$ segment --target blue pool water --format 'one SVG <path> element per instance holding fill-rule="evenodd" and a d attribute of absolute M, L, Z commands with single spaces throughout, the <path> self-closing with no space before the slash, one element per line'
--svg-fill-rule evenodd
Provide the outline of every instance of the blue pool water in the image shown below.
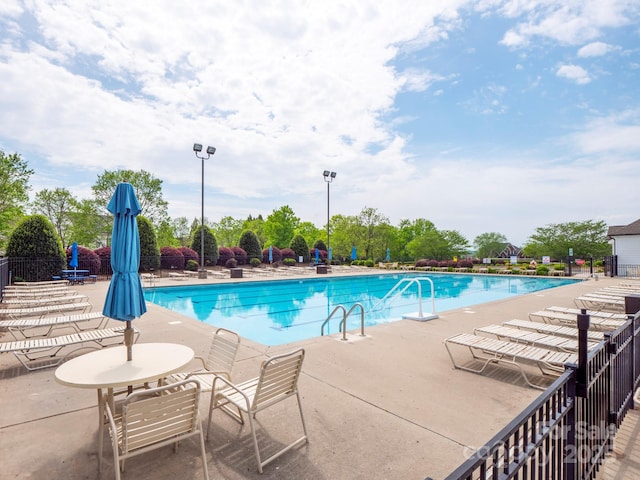
<path fill-rule="evenodd" d="M 365 310 L 365 326 L 402 319 L 402 315 L 418 311 L 418 288 L 415 282 L 399 297 L 390 303 L 379 304 L 380 300 L 402 279 L 428 277 L 434 282 L 436 313 L 488 302 L 564 285 L 576 281 L 568 279 L 493 276 L 489 275 L 454 275 L 446 274 L 428 275 L 385 274 L 363 276 L 281 280 L 153 288 L 145 289 L 145 300 L 214 326 L 227 328 L 258 343 L 274 346 L 319 336 L 322 324 L 337 305 L 342 305 L 348 310 L 356 303 L 361 303 Z M 422 308 L 424 313 L 431 313 L 430 282 L 422 280 L 423 294 Z M 347 330 L 360 329 L 359 308 L 348 320 Z M 324 333 L 336 333 L 342 315 L 335 315 Z"/>

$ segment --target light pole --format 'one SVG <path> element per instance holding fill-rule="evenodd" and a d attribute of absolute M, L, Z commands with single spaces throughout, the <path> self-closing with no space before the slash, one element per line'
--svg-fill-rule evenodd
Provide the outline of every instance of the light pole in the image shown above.
<path fill-rule="evenodd" d="M 202 159 L 202 173 L 201 177 L 202 181 L 201 188 L 201 234 L 200 269 L 198 273 L 198 279 L 207 279 L 207 271 L 205 267 L 204 252 L 204 160 L 209 159 L 211 155 L 215 154 L 216 148 L 208 145 L 206 152 L 206 157 L 203 155 L 199 155 L 203 148 L 202 144 L 193 143 L 193 150 L 197 158 Z"/>
<path fill-rule="evenodd" d="M 323 173 L 324 180 L 327 184 L 327 246 L 328 260 L 331 260 L 331 257 L 329 253 L 330 249 L 330 229 L 329 225 L 330 219 L 330 184 L 336 176 L 336 172 L 325 170 Z"/>

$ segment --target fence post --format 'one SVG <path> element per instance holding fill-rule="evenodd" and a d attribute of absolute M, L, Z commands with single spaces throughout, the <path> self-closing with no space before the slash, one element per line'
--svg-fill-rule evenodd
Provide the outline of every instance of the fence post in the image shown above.
<path fill-rule="evenodd" d="M 566 415 L 566 427 L 563 433 L 566 435 L 565 441 L 564 452 L 562 452 L 564 475 L 561 477 L 567 480 L 575 480 L 577 468 L 576 456 L 574 455 L 578 450 L 576 431 L 577 421 L 577 396 L 576 394 L 578 369 L 576 364 L 565 364 L 565 371 L 571 370 L 571 375 L 566 385 L 567 391 L 567 398 L 570 399 L 571 406 Z"/>
<path fill-rule="evenodd" d="M 590 316 L 586 313 L 587 309 L 581 309 L 581 313 L 577 315 L 578 337 L 578 364 L 577 377 L 576 394 L 578 397 L 587 398 L 588 394 L 587 388 L 588 382 L 587 366 L 588 348 L 588 331 L 590 324 Z"/>
<path fill-rule="evenodd" d="M 636 318 L 640 309 L 640 295 L 629 295 L 625 297 L 625 313 L 627 317 L 632 323 L 632 336 L 630 344 L 631 354 L 631 385 L 634 393 L 636 388 L 638 371 L 637 370 L 636 352 L 637 348 L 636 341 Z M 635 395 L 632 395 L 630 406 L 630 408 L 635 408 Z"/>

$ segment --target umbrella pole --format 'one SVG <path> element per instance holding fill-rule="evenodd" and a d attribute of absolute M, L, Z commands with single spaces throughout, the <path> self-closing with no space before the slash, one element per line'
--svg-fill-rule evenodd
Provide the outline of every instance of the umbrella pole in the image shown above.
<path fill-rule="evenodd" d="M 131 321 L 126 321 L 126 327 L 124 333 L 124 341 L 127 348 L 127 361 L 132 361 L 132 348 L 133 342 L 134 332 L 131 326 Z"/>
<path fill-rule="evenodd" d="M 127 350 L 127 361 L 132 361 L 132 349 L 134 332 L 131 326 L 131 321 L 126 321 L 126 327 L 124 333 L 124 339 Z M 133 386 L 129 385 L 127 388 L 127 395 L 131 394 L 133 391 Z"/>

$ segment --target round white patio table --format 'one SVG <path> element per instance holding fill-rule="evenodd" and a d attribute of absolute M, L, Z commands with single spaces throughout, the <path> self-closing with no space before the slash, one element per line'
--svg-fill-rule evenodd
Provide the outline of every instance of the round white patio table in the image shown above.
<path fill-rule="evenodd" d="M 76 357 L 59 366 L 55 372 L 55 380 L 62 385 L 79 388 L 96 388 L 98 395 L 99 419 L 99 438 L 102 439 L 104 422 L 104 390 L 107 390 L 106 398 L 113 410 L 113 389 L 119 387 L 125 387 L 159 380 L 184 368 L 194 358 L 194 350 L 184 345 L 169 343 L 137 343 L 132 346 L 132 360 L 127 362 L 127 351 L 124 345 L 110 347 Z"/>
<path fill-rule="evenodd" d="M 132 348 L 132 361 L 127 361 L 126 346 L 121 345 L 106 348 L 76 357 L 66 362 L 57 368 L 55 372 L 55 378 L 61 384 L 72 387 L 83 388 L 109 389 L 143 383 L 160 379 L 169 374 L 177 372 L 189 363 L 194 358 L 194 350 L 184 345 L 169 343 L 135 343 Z"/>

